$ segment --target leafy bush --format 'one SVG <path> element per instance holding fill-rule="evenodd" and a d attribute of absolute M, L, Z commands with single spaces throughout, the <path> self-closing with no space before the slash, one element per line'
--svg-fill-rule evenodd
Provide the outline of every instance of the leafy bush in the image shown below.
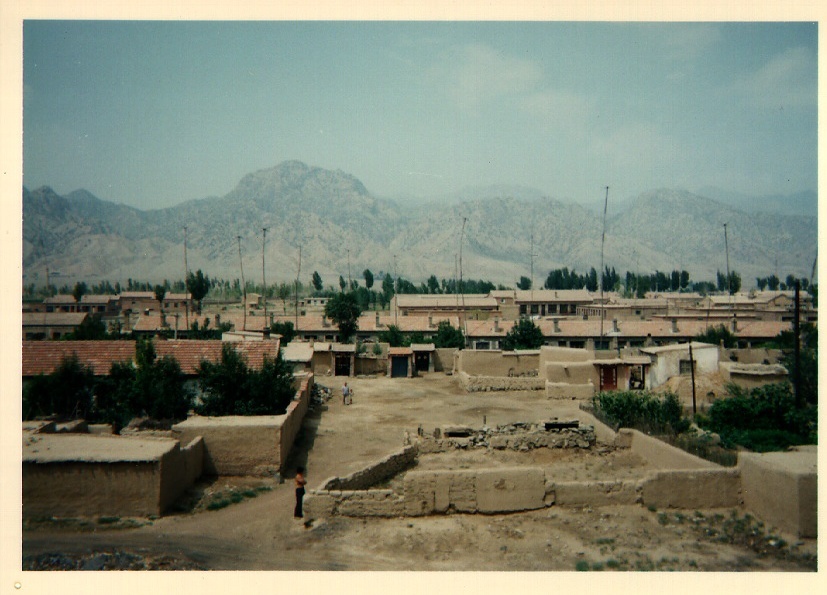
<path fill-rule="evenodd" d="M 698 420 L 701 427 L 717 433 L 721 436 L 722 444 L 727 447 L 740 446 L 761 452 L 784 449 L 790 445 L 817 444 L 817 407 L 808 405 L 801 409 L 797 408 L 789 383 L 782 383 L 763 386 L 747 391 L 731 384 L 727 389 L 730 397 L 716 401 L 710 408 L 707 416 Z"/>
<path fill-rule="evenodd" d="M 39 416 L 55 415 L 64 419 L 73 419 L 86 417 L 91 407 L 95 381 L 91 368 L 80 363 L 76 355 L 72 355 L 63 359 L 58 367 L 52 374 L 35 376 L 23 389 L 23 419 L 32 419 Z"/>
<path fill-rule="evenodd" d="M 661 397 L 645 391 L 616 391 L 614 392 L 601 392 L 593 397 L 592 402 L 595 412 L 598 416 L 616 429 L 620 427 L 633 428 L 649 433 L 664 434 L 676 434 L 684 432 L 690 427 L 690 421 L 682 417 L 682 407 L 676 394 L 666 393 Z"/>
<path fill-rule="evenodd" d="M 221 362 L 217 363 L 202 361 L 199 368 L 200 385 L 203 392 L 202 403 L 197 409 L 202 415 L 276 415 L 283 414 L 294 395 L 292 370 L 284 361 L 280 353 L 275 359 L 265 357 L 261 370 L 250 369 L 241 354 L 229 343 L 222 346 Z"/>

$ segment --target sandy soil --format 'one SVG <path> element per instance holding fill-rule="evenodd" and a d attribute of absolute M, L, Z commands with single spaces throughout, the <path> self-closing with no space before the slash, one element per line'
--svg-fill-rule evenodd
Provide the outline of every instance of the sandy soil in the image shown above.
<path fill-rule="evenodd" d="M 321 377 L 316 381 L 335 390 L 325 410 L 309 415 L 292 454 L 283 484 L 271 479 L 243 479 L 239 483 L 273 488 L 222 509 L 170 514 L 138 528 L 80 531 L 46 526 L 24 531 L 23 556 L 55 552 L 80 555 L 103 551 L 124 551 L 156 556 L 170 556 L 205 569 L 250 570 L 544 570 L 809 570 L 813 561 L 722 542 L 713 529 L 731 515 L 728 511 L 654 511 L 637 505 L 594 509 L 557 507 L 509 515 L 455 515 L 418 518 L 376 519 L 334 518 L 308 526 L 292 517 L 294 494 L 291 480 L 297 465 L 306 466 L 311 488 L 330 477 L 346 475 L 402 446 L 404 433 L 452 424 L 477 426 L 546 419 L 571 419 L 580 415 L 576 402 L 548 401 L 542 392 L 464 393 L 450 376 L 433 374 L 413 379 L 349 379 L 354 391 L 354 405 L 342 405 L 339 379 Z M 528 462 L 550 468 L 562 479 L 634 477 L 647 471 L 646 463 L 622 451 L 600 447 L 591 453 L 542 450 L 533 452 Z M 430 455 L 419 461 L 422 466 L 514 464 L 520 453 L 461 452 L 449 461 L 445 455 Z M 815 552 L 816 541 L 797 542 L 799 553 Z M 209 489 L 218 490 L 234 481 L 218 478 Z"/>

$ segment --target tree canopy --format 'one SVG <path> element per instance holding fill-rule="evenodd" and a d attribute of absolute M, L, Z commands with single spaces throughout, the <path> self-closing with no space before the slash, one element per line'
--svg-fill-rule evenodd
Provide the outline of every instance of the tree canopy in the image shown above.
<path fill-rule="evenodd" d="M 203 299 L 209 291 L 210 287 L 210 279 L 204 275 L 199 268 L 196 273 L 188 273 L 186 281 L 186 289 L 191 295 L 193 300 L 197 301 L 197 308 L 200 313 L 201 310 L 201 304 Z"/>
<path fill-rule="evenodd" d="M 541 329 L 529 318 L 521 318 L 509 331 L 506 335 L 503 341 L 503 350 L 510 351 L 521 349 L 536 349 L 544 344 L 544 339 Z"/>
<path fill-rule="evenodd" d="M 361 312 L 355 292 L 340 292 L 329 299 L 325 307 L 325 315 L 337 324 L 342 342 L 348 342 L 354 335 L 358 329 L 358 319 Z"/>

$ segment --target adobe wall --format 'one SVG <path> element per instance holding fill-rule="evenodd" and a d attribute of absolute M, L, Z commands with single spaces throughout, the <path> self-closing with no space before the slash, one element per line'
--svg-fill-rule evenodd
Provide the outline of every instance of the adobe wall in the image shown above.
<path fill-rule="evenodd" d="M 204 454 L 204 445 L 202 437 L 197 437 L 186 446 L 182 448 L 179 442 L 174 449 L 163 456 L 160 462 L 161 473 L 160 490 L 160 508 L 163 513 L 177 498 L 201 476 L 203 468 Z"/>
<path fill-rule="evenodd" d="M 627 428 L 618 429 L 615 446 L 630 448 L 631 452 L 647 460 L 654 466 L 661 469 L 681 470 L 708 469 L 719 469 L 723 467 L 695 456 L 636 430 Z"/>
<path fill-rule="evenodd" d="M 643 483 L 642 492 L 642 502 L 648 506 L 688 509 L 711 508 L 729 508 L 742 505 L 741 490 L 741 477 L 738 469 L 719 467 L 715 469 L 669 470 L 657 472 Z"/>
<path fill-rule="evenodd" d="M 327 480 L 319 489 L 323 491 L 366 490 L 372 486 L 400 473 L 414 464 L 418 451 L 416 445 L 409 445 L 400 450 L 385 457 L 379 461 L 342 478 L 335 477 Z"/>
<path fill-rule="evenodd" d="M 721 362 L 730 361 L 745 364 L 773 364 L 780 363 L 783 355 L 783 351 L 776 349 L 769 349 L 751 348 L 749 349 L 725 349 L 721 350 L 720 359 Z"/>
<path fill-rule="evenodd" d="M 586 481 L 558 482 L 550 484 L 550 491 L 553 495 L 553 504 L 563 506 L 606 506 L 639 504 L 643 502 L 643 480 L 615 480 L 613 481 Z"/>
<path fill-rule="evenodd" d="M 388 363 L 388 359 L 384 357 L 367 356 L 363 357 L 358 356 L 355 358 L 354 371 L 355 376 L 363 376 L 384 375 L 387 373 Z"/>
<path fill-rule="evenodd" d="M 541 370 L 547 363 L 554 362 L 586 362 L 595 359 L 595 351 L 588 349 L 561 347 L 544 347 L 540 348 L 539 365 Z"/>
<path fill-rule="evenodd" d="M 508 391 L 541 390 L 545 387 L 545 380 L 535 377 L 518 377 L 486 376 L 470 375 L 465 372 L 457 372 L 457 377 L 461 386 L 468 392 Z"/>
<path fill-rule="evenodd" d="M 194 416 L 172 427 L 173 436 L 183 443 L 188 443 L 198 436 L 202 436 L 204 440 L 204 475 L 269 476 L 280 470 L 284 465 L 308 407 L 313 375 L 303 380 L 294 400 L 288 405 L 286 414 L 275 416 L 234 416 L 212 417 Z"/>
<path fill-rule="evenodd" d="M 286 414 L 283 419 L 279 434 L 277 463 L 279 471 L 283 469 L 301 426 L 309 405 L 310 397 L 315 380 L 314 374 L 310 374 L 303 379 L 292 402 L 288 405 Z"/>
<path fill-rule="evenodd" d="M 454 355 L 458 350 L 454 348 L 437 348 L 432 354 L 434 365 L 434 372 L 440 372 L 453 371 L 454 365 Z"/>
<path fill-rule="evenodd" d="M 491 350 L 459 350 L 457 361 L 457 371 L 466 373 L 471 376 L 502 377 L 518 377 L 522 375 L 536 375 L 539 368 L 539 353 L 535 351 L 526 353 L 509 351 Z"/>
<path fill-rule="evenodd" d="M 546 398 L 551 399 L 574 400 L 572 399 L 587 400 L 592 398 L 596 392 L 595 385 L 590 382 L 586 384 L 558 383 L 551 382 L 545 382 Z"/>
<path fill-rule="evenodd" d="M 23 462 L 22 498 L 24 518 L 49 517 L 120 516 L 148 516 L 161 514 L 161 466 L 159 461 L 131 462 L 65 462 L 43 463 Z"/>
<path fill-rule="evenodd" d="M 753 511 L 765 521 L 799 537 L 817 538 L 817 452 L 813 449 L 808 451 L 769 453 L 739 453 L 739 464 L 743 485 L 743 497 L 745 507 Z"/>

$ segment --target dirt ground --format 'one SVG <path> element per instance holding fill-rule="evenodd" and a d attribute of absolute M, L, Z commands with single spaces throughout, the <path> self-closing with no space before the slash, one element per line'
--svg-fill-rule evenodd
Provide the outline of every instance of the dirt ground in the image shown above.
<path fill-rule="evenodd" d="M 531 512 L 497 515 L 459 515 L 385 519 L 334 518 L 307 525 L 292 516 L 294 497 L 292 480 L 297 464 L 307 467 L 310 488 L 333 476 L 345 476 L 401 447 L 406 429 L 414 435 L 420 425 L 426 433 L 445 425 L 493 426 L 513 422 L 579 418 L 577 403 L 546 400 L 544 392 L 464 393 L 451 376 L 432 374 L 412 379 L 360 378 L 348 380 L 354 391 L 353 405 L 341 404 L 341 379 L 321 377 L 316 382 L 334 389 L 325 409 L 308 415 L 281 484 L 273 478 L 218 479 L 201 487 L 202 493 L 254 488 L 256 493 L 214 511 L 200 505 L 140 523 L 129 529 L 86 524 L 86 530 L 47 524 L 23 530 L 23 560 L 50 554 L 88 556 L 101 552 L 126 552 L 181 561 L 179 568 L 234 570 L 456 571 L 463 570 L 514 571 L 635 570 L 725 571 L 814 570 L 816 542 L 795 540 L 755 543 L 756 521 L 737 521 L 730 510 L 658 511 L 636 505 L 601 508 L 568 508 L 556 506 Z M 647 463 L 627 453 L 599 447 L 590 453 L 538 450 L 526 458 L 518 453 L 460 452 L 447 461 L 445 455 L 422 456 L 423 468 L 524 463 L 552 469 L 561 480 L 571 479 L 636 477 L 648 470 Z M 735 511 L 740 520 L 745 511 Z"/>

